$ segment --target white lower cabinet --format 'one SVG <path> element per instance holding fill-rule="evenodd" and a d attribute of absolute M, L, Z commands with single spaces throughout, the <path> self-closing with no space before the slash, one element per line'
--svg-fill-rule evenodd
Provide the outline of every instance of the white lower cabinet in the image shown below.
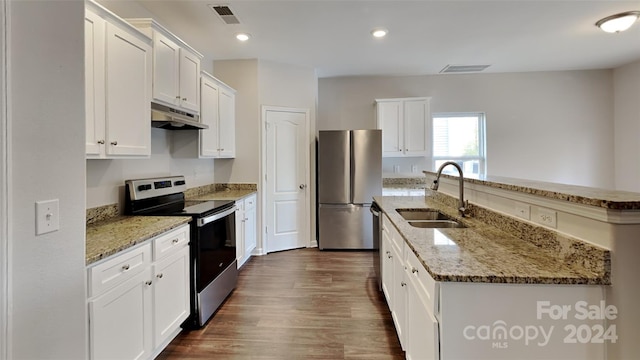
<path fill-rule="evenodd" d="M 151 270 L 148 268 L 132 278 L 102 295 L 97 297 L 89 302 L 90 340 L 90 351 L 92 359 L 145 359 L 150 358 L 152 350 L 151 328 L 152 324 L 152 290 L 147 283 L 151 277 Z"/>
<path fill-rule="evenodd" d="M 605 359 L 605 344 L 616 341 L 615 321 L 605 321 L 604 285 L 510 284 L 435 281 L 413 251 L 405 242 L 386 215 L 383 219 L 383 228 L 381 245 L 383 290 L 393 317 L 394 325 L 407 359 L 416 360 L 441 359 L 589 359 L 600 360 Z M 394 236 L 400 236 L 402 243 L 401 253 L 394 244 Z M 559 315 L 559 311 L 566 311 L 566 316 Z"/>
<path fill-rule="evenodd" d="M 180 325 L 190 314 L 189 281 L 189 225 L 184 225 L 156 237 L 134 248 L 112 256 L 88 267 L 89 294 L 88 298 L 90 355 L 91 359 L 149 359 L 155 356 L 181 331 Z"/>
<path fill-rule="evenodd" d="M 155 348 L 159 347 L 164 348 L 175 336 L 174 332 L 180 328 L 180 324 L 189 316 L 190 309 L 189 276 L 189 247 L 185 246 L 174 254 L 164 259 L 158 261 L 153 265 L 153 275 L 154 322 L 154 340 Z"/>
<path fill-rule="evenodd" d="M 256 206 L 257 196 L 255 193 L 237 201 L 236 202 L 237 211 L 236 214 L 236 244 L 237 266 L 239 269 L 251 256 L 253 251 L 256 247 L 257 243 L 257 215 Z"/>

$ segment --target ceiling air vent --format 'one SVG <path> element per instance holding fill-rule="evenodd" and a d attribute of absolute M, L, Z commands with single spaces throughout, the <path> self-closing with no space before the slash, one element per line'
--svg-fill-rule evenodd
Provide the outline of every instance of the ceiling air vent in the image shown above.
<path fill-rule="evenodd" d="M 459 73 L 478 72 L 482 71 L 489 67 L 491 65 L 447 65 L 439 72 L 442 73 Z"/>
<path fill-rule="evenodd" d="M 228 25 L 235 24 L 240 24 L 240 21 L 232 11 L 230 7 L 226 5 L 208 5 L 221 19 L 224 23 Z"/>

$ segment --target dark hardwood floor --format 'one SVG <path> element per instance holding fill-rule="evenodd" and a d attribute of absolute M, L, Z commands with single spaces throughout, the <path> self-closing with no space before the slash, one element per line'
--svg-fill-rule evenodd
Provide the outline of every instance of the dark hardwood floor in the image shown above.
<path fill-rule="evenodd" d="M 383 294 L 377 290 L 372 263 L 372 253 L 367 251 L 320 251 L 316 249 L 299 249 L 252 258 L 240 271 L 238 286 L 206 326 L 201 330 L 182 332 L 156 359 L 386 359 L 404 359 Z"/>

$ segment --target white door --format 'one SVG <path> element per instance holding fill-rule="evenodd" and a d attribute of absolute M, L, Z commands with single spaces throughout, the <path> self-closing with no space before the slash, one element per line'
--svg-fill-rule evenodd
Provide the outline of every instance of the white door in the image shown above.
<path fill-rule="evenodd" d="M 266 151 L 266 171 L 265 178 L 266 200 L 265 213 L 266 235 L 266 252 L 272 252 L 309 246 L 309 223 L 310 219 L 309 198 L 309 156 L 310 152 L 308 137 L 308 111 L 304 110 L 272 107 L 264 107 L 263 111 L 266 133 L 265 141 Z"/>

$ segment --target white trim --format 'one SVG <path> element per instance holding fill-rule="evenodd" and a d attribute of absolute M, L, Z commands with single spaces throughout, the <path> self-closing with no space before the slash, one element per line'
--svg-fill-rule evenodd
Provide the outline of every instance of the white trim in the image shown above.
<path fill-rule="evenodd" d="M 261 141 L 260 147 L 261 151 L 261 159 L 259 172 L 261 193 L 261 202 L 260 227 L 259 232 L 261 240 L 256 249 L 259 255 L 266 255 L 268 247 L 266 243 L 267 239 L 267 224 L 266 220 L 267 192 L 268 188 L 265 179 L 267 167 L 267 151 L 266 146 L 267 142 L 266 119 L 266 115 L 268 111 L 288 112 L 301 113 L 305 114 L 305 132 L 308 137 L 309 142 L 312 136 L 315 140 L 315 135 L 309 132 L 310 124 L 310 109 L 277 106 L 261 105 L 261 121 L 260 125 Z M 306 203 L 305 216 L 307 220 L 307 233 L 306 235 L 308 247 L 313 247 L 314 245 L 311 228 L 311 199 L 310 194 L 311 190 L 310 167 L 311 160 L 309 155 L 307 158 L 305 173 L 305 180 L 307 187 L 305 193 L 305 199 Z"/>
<path fill-rule="evenodd" d="M 9 3 L 5 0 L 0 0 L 0 40 L 0 141 L 0 187 L 0 327 L 0 360 L 5 360 L 11 358 L 10 338 L 11 318 L 9 308 L 11 303 L 9 297 L 10 282 L 9 275 L 10 271 L 9 240 L 9 223 L 10 185 L 8 175 L 10 171 L 10 161 L 9 154 L 10 150 L 9 103 L 8 71 L 9 67 L 8 55 L 9 37 Z"/>

